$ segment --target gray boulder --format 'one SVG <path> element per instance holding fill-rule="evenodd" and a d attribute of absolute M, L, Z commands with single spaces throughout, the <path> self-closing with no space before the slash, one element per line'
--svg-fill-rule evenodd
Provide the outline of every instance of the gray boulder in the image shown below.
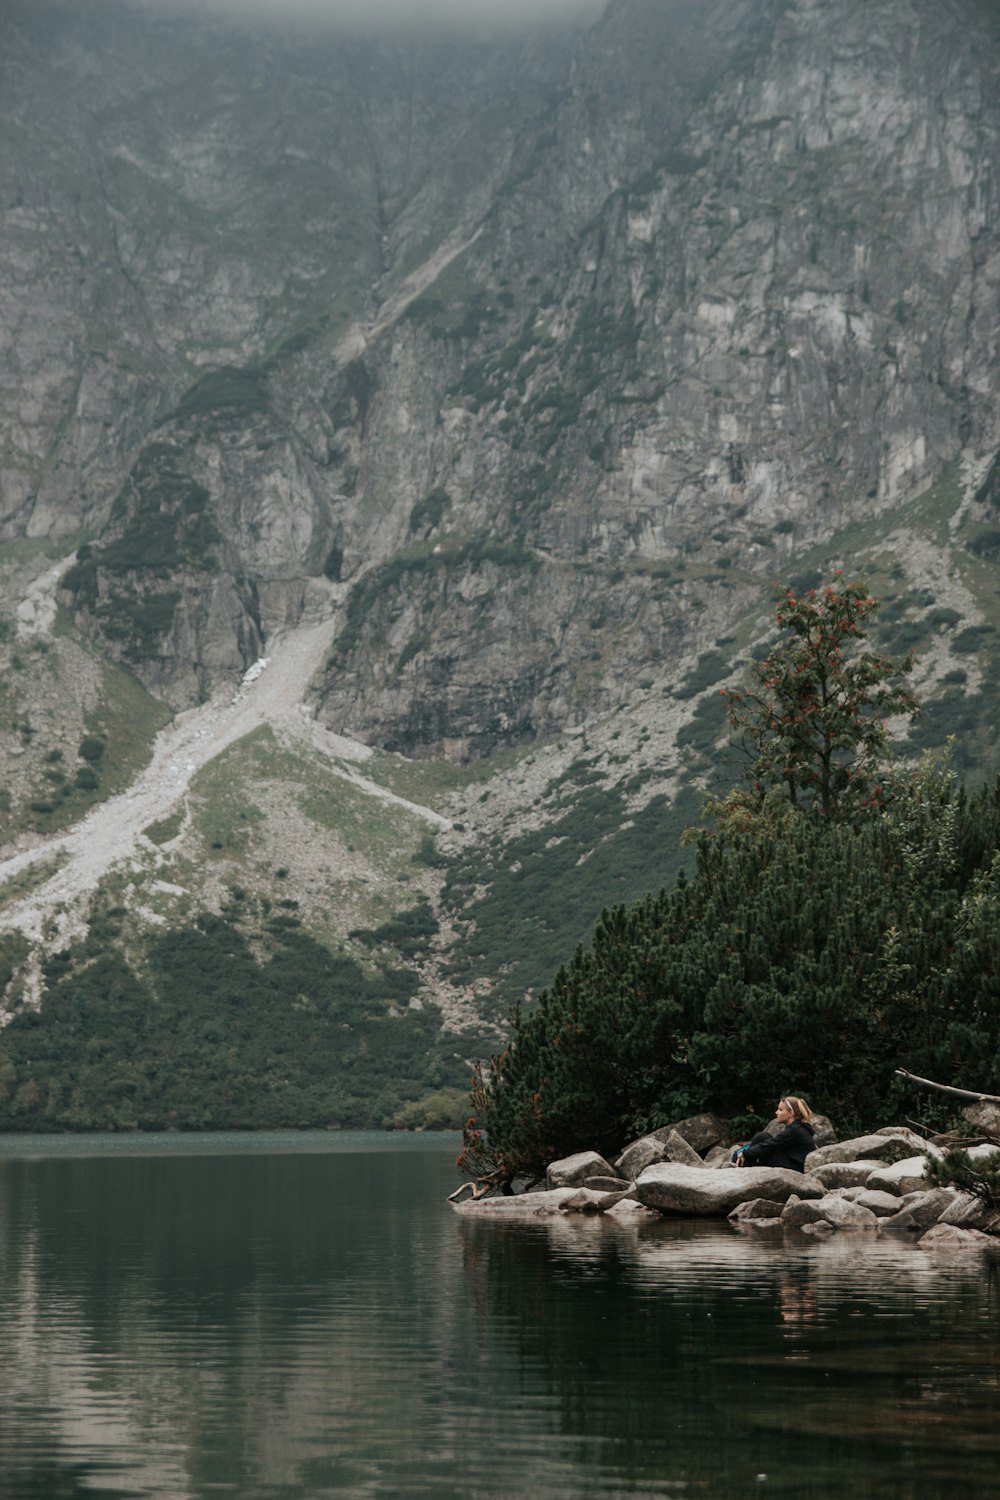
<path fill-rule="evenodd" d="M 576 1213 L 589 1214 L 597 1214 L 604 1211 L 604 1202 L 608 1195 L 595 1193 L 585 1188 L 579 1188 L 561 1202 L 557 1211 L 564 1214 Z"/>
<path fill-rule="evenodd" d="M 837 1141 L 837 1134 L 828 1117 L 814 1113 L 811 1121 L 814 1137 L 818 1148 L 823 1148 Z"/>
<path fill-rule="evenodd" d="M 968 1148 L 967 1154 L 969 1159 L 975 1163 L 1000 1164 L 1000 1146 L 993 1143 L 985 1143 Z"/>
<path fill-rule="evenodd" d="M 973 1194 L 960 1192 L 953 1195 L 951 1203 L 940 1217 L 939 1223 L 964 1228 L 974 1229 L 993 1234 L 1000 1234 L 1000 1210 L 995 1209 Z"/>
<path fill-rule="evenodd" d="M 871 1230 L 877 1228 L 878 1219 L 871 1210 L 835 1194 L 828 1194 L 818 1200 L 787 1202 L 781 1216 L 782 1227 L 799 1229 L 822 1220 L 837 1230 Z"/>
<path fill-rule="evenodd" d="M 682 1137 L 701 1158 L 714 1146 L 732 1144 L 732 1137 L 727 1120 L 707 1112 L 680 1120 L 654 1134 L 662 1138 L 673 1131 Z"/>
<path fill-rule="evenodd" d="M 971 1123 L 976 1130 L 1000 1142 L 1000 1104 L 984 1101 L 977 1101 L 963 1108 L 961 1112 L 965 1119 Z"/>
<path fill-rule="evenodd" d="M 551 1163 L 547 1169 L 546 1184 L 548 1189 L 581 1186 L 587 1178 L 598 1176 L 614 1178 L 618 1175 L 609 1163 L 595 1151 L 583 1151 Z"/>
<path fill-rule="evenodd" d="M 908 1194 L 903 1203 L 903 1210 L 910 1215 L 915 1226 L 921 1229 L 925 1229 L 938 1222 L 952 1204 L 955 1195 L 952 1190 L 945 1188 L 938 1188 L 925 1191 Z"/>
<path fill-rule="evenodd" d="M 701 1157 L 676 1130 L 652 1133 L 630 1144 L 615 1161 L 615 1171 L 628 1180 L 635 1179 L 647 1167 L 659 1162 L 672 1161 L 699 1167 L 703 1166 Z"/>
<path fill-rule="evenodd" d="M 564 1201 L 574 1196 L 575 1189 L 567 1187 L 554 1190 L 495 1196 L 477 1200 L 469 1199 L 451 1204 L 454 1211 L 463 1217 L 500 1221 L 546 1216 L 558 1214 Z"/>
<path fill-rule="evenodd" d="M 585 1178 L 581 1185 L 585 1188 L 596 1192 L 609 1193 L 624 1191 L 631 1185 L 631 1179 L 613 1175 L 598 1175 Z"/>
<path fill-rule="evenodd" d="M 915 1230 L 919 1227 L 914 1217 L 906 1207 L 899 1207 L 893 1215 L 880 1217 L 880 1229 L 892 1231 L 908 1231 Z"/>
<path fill-rule="evenodd" d="M 1000 1253 L 1000 1240 L 979 1230 L 962 1228 L 954 1225 L 938 1223 L 923 1234 L 917 1242 L 922 1250 L 937 1253 L 967 1253 L 971 1251 L 979 1252 Z"/>
<path fill-rule="evenodd" d="M 831 1162 L 810 1168 L 811 1174 L 818 1178 L 828 1189 L 841 1188 L 863 1187 L 878 1164 L 874 1161 L 855 1161 L 851 1162 Z"/>
<path fill-rule="evenodd" d="M 782 1202 L 761 1198 L 756 1198 L 739 1204 L 727 1215 L 731 1221 L 740 1222 L 759 1220 L 779 1220 L 784 1205 Z"/>
<path fill-rule="evenodd" d="M 912 1191 L 925 1191 L 927 1186 L 925 1175 L 926 1162 L 924 1156 L 915 1156 L 878 1168 L 869 1177 L 866 1185 L 871 1189 L 893 1193 L 900 1197 Z"/>
<path fill-rule="evenodd" d="M 649 1166 L 636 1180 L 635 1192 L 640 1201 L 665 1213 L 690 1216 L 725 1217 L 740 1203 L 761 1197 L 783 1202 L 793 1193 L 818 1198 L 824 1194 L 822 1184 L 806 1175 L 784 1169 L 763 1167 L 718 1169 L 689 1167 L 674 1163 L 662 1163 Z"/>
<path fill-rule="evenodd" d="M 884 1219 L 898 1212 L 900 1200 L 891 1194 L 881 1191 L 864 1188 L 849 1190 L 855 1194 L 852 1200 L 873 1212 L 879 1219 Z"/>
<path fill-rule="evenodd" d="M 908 1129 L 888 1129 L 846 1141 L 826 1145 L 809 1154 L 806 1160 L 806 1170 L 811 1172 L 817 1167 L 831 1163 L 849 1163 L 863 1160 L 884 1161 L 903 1150 L 912 1155 L 916 1151 L 930 1149 L 929 1144 Z"/>
<path fill-rule="evenodd" d="M 657 1210 L 647 1207 L 633 1197 L 626 1195 L 620 1199 L 606 1210 L 606 1217 L 610 1217 L 628 1222 L 658 1219 L 662 1217 Z"/>
<path fill-rule="evenodd" d="M 719 1145 L 710 1149 L 706 1154 L 703 1160 L 706 1167 L 717 1168 L 731 1165 L 732 1147 L 728 1145 Z"/>

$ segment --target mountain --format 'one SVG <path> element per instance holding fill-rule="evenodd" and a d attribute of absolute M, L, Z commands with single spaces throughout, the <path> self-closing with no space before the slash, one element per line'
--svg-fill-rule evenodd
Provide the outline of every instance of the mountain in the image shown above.
<path fill-rule="evenodd" d="M 0 13 L 0 380 L 0 536 L 4 803 L 7 1014 L 41 1005 L 108 944 L 138 973 L 154 936 L 220 920 L 266 964 L 275 942 L 315 940 L 373 981 L 402 1029 L 441 1013 L 452 1050 L 397 1097 L 460 1084 L 462 1055 L 485 1046 L 512 998 L 547 981 L 602 908 L 674 877 L 680 826 L 697 818 L 702 785 L 735 773 L 717 691 L 765 634 L 773 579 L 808 585 L 841 565 L 884 596 L 882 643 L 917 653 L 926 713 L 899 748 L 912 755 L 957 733 L 956 767 L 971 778 L 995 772 L 1000 463 L 998 408 L 1000 16 L 978 0 L 613 0 L 598 17 L 492 34 L 470 27 L 363 30 L 126 0 L 8 0 Z"/>

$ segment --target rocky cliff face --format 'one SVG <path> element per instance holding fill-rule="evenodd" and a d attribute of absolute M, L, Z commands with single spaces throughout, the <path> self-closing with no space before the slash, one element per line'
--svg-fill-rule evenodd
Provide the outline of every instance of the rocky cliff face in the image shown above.
<path fill-rule="evenodd" d="M 968 0 L 887 0 L 874 11 L 851 0 L 616 0 L 594 26 L 495 42 L 467 36 L 381 39 L 267 29 L 109 4 L 96 12 L 16 0 L 4 10 L 0 362 L 6 387 L 2 511 L 5 534 L 86 540 L 66 583 L 75 621 L 176 707 L 192 703 L 241 671 L 310 606 L 309 579 L 328 579 L 341 623 L 316 699 L 326 724 L 412 756 L 471 757 L 594 721 L 680 659 L 723 636 L 765 582 L 836 530 L 896 505 L 960 455 L 987 455 L 1000 441 L 994 395 L 998 365 L 1000 29 L 991 8 Z"/>

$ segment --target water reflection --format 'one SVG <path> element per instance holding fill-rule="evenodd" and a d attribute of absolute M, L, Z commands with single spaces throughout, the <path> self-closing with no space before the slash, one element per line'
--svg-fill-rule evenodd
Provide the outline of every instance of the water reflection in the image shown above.
<path fill-rule="evenodd" d="M 925 1500 L 992 1494 L 998 1446 L 993 1417 L 1000 1387 L 998 1278 L 979 1261 L 943 1267 L 903 1242 L 840 1240 L 819 1244 L 741 1235 L 725 1227 L 557 1218 L 510 1226 L 457 1219 L 445 1205 L 454 1153 L 430 1143 L 393 1152 L 54 1159 L 0 1160 L 0 1494 L 13 1500 L 132 1495 L 177 1500 L 227 1493 L 249 1500 L 351 1496 L 696 1495 L 729 1499 L 759 1493 Z"/>

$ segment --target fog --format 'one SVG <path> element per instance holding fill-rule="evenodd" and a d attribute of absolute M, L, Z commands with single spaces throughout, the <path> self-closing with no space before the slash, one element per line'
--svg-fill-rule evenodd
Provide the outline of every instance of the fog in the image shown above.
<path fill-rule="evenodd" d="M 224 14 L 256 20 L 327 22 L 331 25 L 368 28 L 409 27 L 421 25 L 459 27 L 476 30 L 493 30 L 570 21 L 593 21 L 606 7 L 607 0 L 132 0 L 137 6 L 159 12 L 178 12 L 213 15 Z"/>

